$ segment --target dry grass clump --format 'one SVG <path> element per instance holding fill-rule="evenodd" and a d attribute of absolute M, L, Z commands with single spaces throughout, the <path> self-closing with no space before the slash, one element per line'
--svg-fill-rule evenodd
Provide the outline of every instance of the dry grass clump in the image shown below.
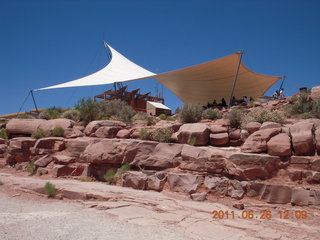
<path fill-rule="evenodd" d="M 280 124 L 285 122 L 285 115 L 283 112 L 276 110 L 272 111 L 262 108 L 257 108 L 245 115 L 243 115 L 241 122 L 242 127 L 244 127 L 250 122 L 257 122 L 261 123 L 266 122 L 273 122 L 280 123 Z"/>
<path fill-rule="evenodd" d="M 201 105 L 191 104 L 185 104 L 178 112 L 178 114 L 179 118 L 182 123 L 195 123 L 201 120 L 203 111 L 203 107 Z"/>

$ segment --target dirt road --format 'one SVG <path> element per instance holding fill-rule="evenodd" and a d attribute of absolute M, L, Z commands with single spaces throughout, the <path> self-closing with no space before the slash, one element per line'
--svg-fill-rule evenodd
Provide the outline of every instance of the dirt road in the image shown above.
<path fill-rule="evenodd" d="M 280 210 L 291 209 L 299 211 L 303 210 L 308 212 L 308 218 L 297 220 L 292 216 L 288 219 L 282 219 L 275 215 L 270 219 L 261 219 L 257 217 L 250 219 L 241 218 L 243 212 L 225 204 L 208 202 L 197 202 L 174 198 L 157 192 L 143 191 L 107 185 L 99 182 L 82 182 L 70 179 L 48 179 L 36 177 L 28 177 L 6 172 L 0 172 L 0 181 L 4 183 L 0 187 L 0 239 L 64 239 L 154 239 L 263 239 L 318 239 L 320 234 L 320 208 L 299 208 L 288 205 L 278 205 L 250 203 L 246 203 L 245 209 L 249 209 L 258 214 L 262 209 L 275 213 Z M 43 191 L 43 187 L 46 181 L 52 182 L 65 197 L 64 200 L 49 199 L 38 193 Z M 235 217 L 212 220 L 213 210 L 234 212 Z"/>

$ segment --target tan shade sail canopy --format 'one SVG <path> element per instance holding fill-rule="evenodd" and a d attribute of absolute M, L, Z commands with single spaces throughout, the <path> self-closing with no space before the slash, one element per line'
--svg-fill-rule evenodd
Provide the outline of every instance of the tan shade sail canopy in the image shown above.
<path fill-rule="evenodd" d="M 111 60 L 107 66 L 95 73 L 79 79 L 48 87 L 35 90 L 42 90 L 58 88 L 99 85 L 145 79 L 155 78 L 170 90 L 185 103 L 189 103 L 206 105 L 208 102 L 212 102 L 214 99 L 219 103 L 223 97 L 227 102 L 229 101 L 232 87 L 240 59 L 240 53 L 236 53 L 219 59 L 193 66 L 181 69 L 160 74 L 156 74 L 145 69 L 129 60 L 122 55 L 110 46 L 106 44 L 110 51 L 111 55 Z M 244 96 L 256 98 L 263 95 L 274 83 L 278 81 L 282 77 L 274 77 L 256 73 L 250 70 L 241 62 L 234 92 L 235 98 L 241 98 Z"/>

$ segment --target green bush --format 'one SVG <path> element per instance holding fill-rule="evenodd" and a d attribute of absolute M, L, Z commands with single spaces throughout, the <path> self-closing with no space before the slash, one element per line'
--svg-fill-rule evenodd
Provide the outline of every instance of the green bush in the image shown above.
<path fill-rule="evenodd" d="M 41 128 L 36 129 L 32 134 L 31 137 L 36 138 L 34 139 L 46 138 L 44 137 L 49 137 L 51 136 L 51 132 L 49 131 L 47 131 Z"/>
<path fill-rule="evenodd" d="M 168 116 L 166 120 L 169 121 L 175 121 L 175 118 L 174 118 L 170 116 Z"/>
<path fill-rule="evenodd" d="M 167 118 L 166 114 L 162 113 L 159 115 L 159 118 L 162 120 L 166 120 Z"/>
<path fill-rule="evenodd" d="M 292 100 L 294 104 L 287 105 L 285 109 L 287 116 L 291 116 L 303 118 L 320 118 L 320 100 L 312 100 L 309 95 L 308 93 L 303 93 L 299 95 L 301 96 L 295 96 L 296 98 L 294 102 L 292 98 Z"/>
<path fill-rule="evenodd" d="M 79 111 L 75 109 L 70 109 L 62 113 L 61 117 L 64 118 L 72 120 L 77 122 L 78 121 L 80 120 L 80 111 Z"/>
<path fill-rule="evenodd" d="M 107 170 L 103 177 L 104 177 L 105 180 L 110 183 L 114 183 L 116 180 L 115 176 L 116 174 L 116 170 L 114 169 L 111 169 Z"/>
<path fill-rule="evenodd" d="M 26 169 L 27 172 L 31 175 L 33 175 L 34 174 L 36 170 L 35 161 L 33 160 L 34 161 L 30 161 L 27 166 Z"/>
<path fill-rule="evenodd" d="M 80 120 L 85 121 L 83 122 L 88 123 L 94 120 L 97 120 L 101 118 L 102 117 L 97 106 L 97 103 L 95 102 L 90 98 L 86 99 L 87 98 L 83 98 L 79 100 L 75 107 L 75 109 L 79 111 L 80 113 Z"/>
<path fill-rule="evenodd" d="M 243 114 L 243 111 L 237 108 L 232 108 L 230 112 L 225 115 L 224 118 L 229 120 L 230 122 L 231 127 L 235 128 L 239 128 L 241 126 Z"/>
<path fill-rule="evenodd" d="M 201 120 L 203 110 L 202 106 L 193 104 L 185 104 L 181 109 L 178 114 L 179 114 L 179 118 L 182 123 L 193 123 L 197 122 Z"/>
<path fill-rule="evenodd" d="M 55 197 L 57 193 L 57 189 L 56 188 L 52 183 L 48 182 L 47 182 L 44 187 L 45 191 L 49 198 L 53 198 Z"/>
<path fill-rule="evenodd" d="M 218 119 L 222 117 L 220 112 L 218 110 L 210 108 L 209 108 L 205 110 L 204 110 L 202 114 L 202 118 L 204 119 L 208 119 L 213 120 Z"/>
<path fill-rule="evenodd" d="M 47 120 L 51 119 L 55 119 L 60 118 L 62 113 L 62 109 L 60 108 L 54 107 L 50 107 L 52 108 L 49 108 L 43 111 L 39 114 L 39 118 L 42 119 L 47 119 Z"/>
<path fill-rule="evenodd" d="M 284 123 L 285 121 L 285 117 L 283 113 L 277 110 L 272 111 L 262 108 L 257 108 L 255 109 L 244 116 L 243 115 L 242 123 L 242 127 L 244 127 L 250 122 L 257 122 L 261 123 L 266 122 L 271 122 Z"/>
<path fill-rule="evenodd" d="M 139 132 L 139 138 L 143 140 L 147 140 L 149 137 L 149 133 L 147 129 L 143 128 L 141 128 Z"/>
<path fill-rule="evenodd" d="M 147 113 L 143 112 L 137 112 L 132 118 L 132 120 L 142 120 L 147 121 L 149 117 Z"/>
<path fill-rule="evenodd" d="M 118 120 L 126 123 L 130 123 L 132 121 L 132 117 L 137 113 L 131 108 L 131 106 L 126 105 L 128 106 L 123 106 L 112 118 L 116 120 Z"/>
<path fill-rule="evenodd" d="M 51 132 L 51 133 L 50 135 L 54 137 L 64 137 L 64 129 L 61 127 L 55 127 Z"/>
<path fill-rule="evenodd" d="M 122 174 L 123 173 L 130 170 L 131 169 L 131 165 L 127 164 L 123 164 L 120 168 Z"/>
<path fill-rule="evenodd" d="M 7 130 L 3 128 L 4 129 L 0 129 L 0 138 L 7 139 L 8 139 L 8 137 Z"/>
<path fill-rule="evenodd" d="M 173 130 L 170 128 L 159 128 L 161 129 L 157 129 L 151 133 L 151 139 L 158 142 L 162 142 L 169 143 L 172 135 L 173 134 Z"/>

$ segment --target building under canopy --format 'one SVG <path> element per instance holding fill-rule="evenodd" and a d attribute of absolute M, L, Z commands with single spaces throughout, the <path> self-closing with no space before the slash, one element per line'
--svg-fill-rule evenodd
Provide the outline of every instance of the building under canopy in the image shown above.
<path fill-rule="evenodd" d="M 223 97 L 228 102 L 230 97 L 234 85 L 234 92 L 233 96 L 237 98 L 241 98 L 245 96 L 256 98 L 262 96 L 272 85 L 278 81 L 282 77 L 269 76 L 256 73 L 248 69 L 241 61 L 241 54 L 240 52 L 229 55 L 225 57 L 197 65 L 164 73 L 158 74 L 149 71 L 134 63 L 122 55 L 105 42 L 105 46 L 110 54 L 110 61 L 107 66 L 97 72 L 82 78 L 56 85 L 38 89 L 35 90 L 42 90 L 59 88 L 101 85 L 137 80 L 154 78 L 160 82 L 170 90 L 185 103 L 189 103 L 205 105 L 215 99 L 219 103 Z"/>

